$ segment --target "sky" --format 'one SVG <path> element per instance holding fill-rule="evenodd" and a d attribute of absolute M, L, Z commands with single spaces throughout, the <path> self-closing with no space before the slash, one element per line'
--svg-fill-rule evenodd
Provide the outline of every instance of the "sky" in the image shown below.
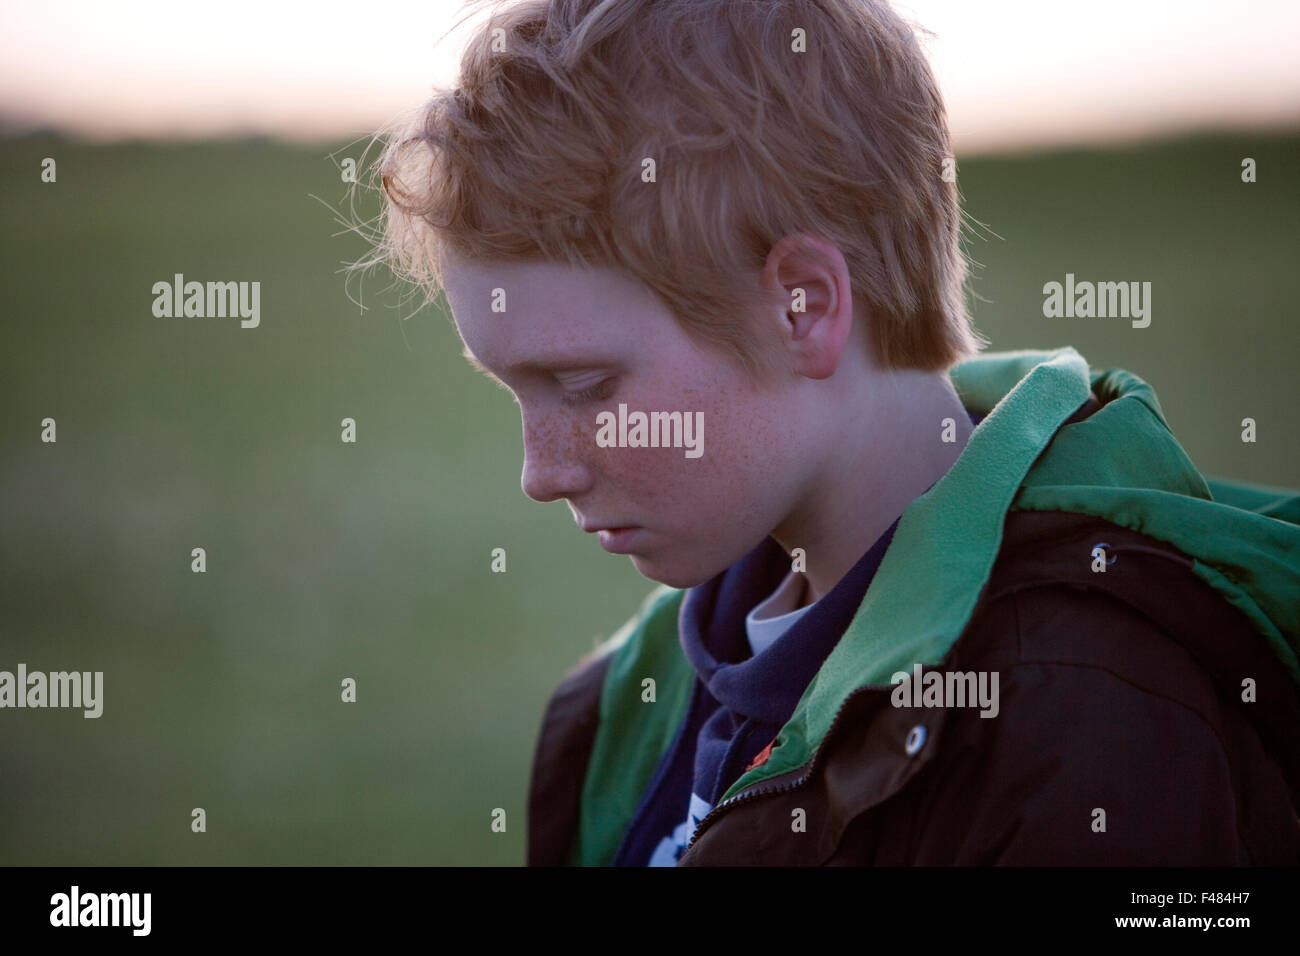
<path fill-rule="evenodd" d="M 369 4 L 352 0 L 223 0 L 219 3 L 178 0 L 4 0 L 0 20 L 0 117 L 9 130 L 48 125 L 89 139 L 264 134 L 296 139 L 346 140 L 368 135 L 420 105 L 435 86 L 454 83 L 463 32 L 447 34 L 460 13 L 460 0 L 390 0 Z M 1078 142 L 1121 141 L 1196 129 L 1300 126 L 1300 0 L 1242 0 L 1234 4 L 1196 0 L 902 0 L 892 5 L 906 18 L 936 35 L 923 40 L 945 96 L 955 151 L 991 151 Z"/>

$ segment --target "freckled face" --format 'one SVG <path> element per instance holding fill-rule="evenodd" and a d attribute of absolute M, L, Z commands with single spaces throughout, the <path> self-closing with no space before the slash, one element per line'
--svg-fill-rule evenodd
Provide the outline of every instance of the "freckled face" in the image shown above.
<path fill-rule="evenodd" d="M 444 285 L 457 327 L 472 359 L 511 389 L 521 410 L 524 446 L 523 491 L 536 501 L 566 500 L 579 526 L 639 529 L 616 540 L 644 576 L 675 587 L 694 587 L 725 569 L 762 541 L 788 515 L 813 458 L 790 385 L 758 385 L 727 357 L 687 336 L 668 310 L 643 284 L 623 272 L 540 262 L 490 263 L 452 259 L 444 268 Z M 630 412 L 703 412 L 703 456 L 687 459 L 684 448 L 600 448 L 596 442 L 598 412 L 616 411 L 622 402 Z M 505 311 L 492 311 L 503 295 Z"/>

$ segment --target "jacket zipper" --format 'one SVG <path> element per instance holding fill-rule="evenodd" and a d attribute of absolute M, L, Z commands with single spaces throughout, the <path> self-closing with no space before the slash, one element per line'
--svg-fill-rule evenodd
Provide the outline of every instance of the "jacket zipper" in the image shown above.
<path fill-rule="evenodd" d="M 882 688 L 875 685 L 866 685 L 856 689 L 844 698 L 827 732 L 813 757 L 802 767 L 803 773 L 795 779 L 780 784 L 764 787 L 760 782 L 713 807 L 699 823 L 683 854 L 691 849 L 706 829 L 727 809 L 760 797 L 794 790 L 806 784 L 816 769 L 823 752 L 839 723 L 844 710 L 852 700 L 860 694 Z M 1112 554 L 1122 551 L 1148 553 L 1162 557 L 1186 567 L 1193 567 L 1192 562 L 1159 549 L 1146 546 L 1129 544 L 1117 546 L 1106 544 Z M 1094 548 L 1103 544 L 1099 542 Z M 886 685 L 884 689 L 891 689 Z"/>
<path fill-rule="evenodd" d="M 859 695 L 879 688 L 872 685 L 866 685 L 855 690 L 844 698 L 831 724 L 813 756 L 802 768 L 803 772 L 798 778 L 780 784 L 764 787 L 761 783 L 753 785 L 730 798 L 719 803 L 702 818 L 696 829 L 683 854 L 691 849 L 708 826 L 727 809 L 759 797 L 794 790 L 806 784 L 815 770 L 823 752 L 834 733 L 846 708 L 853 699 Z"/>

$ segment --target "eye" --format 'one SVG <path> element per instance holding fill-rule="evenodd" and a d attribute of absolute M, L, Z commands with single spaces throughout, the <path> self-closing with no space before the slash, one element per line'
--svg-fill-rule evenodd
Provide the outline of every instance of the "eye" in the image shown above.
<path fill-rule="evenodd" d="M 587 402 L 600 400 L 608 397 L 613 391 L 614 379 L 606 378 L 593 386 L 577 392 L 564 392 L 561 399 L 567 404 L 581 404 Z"/>

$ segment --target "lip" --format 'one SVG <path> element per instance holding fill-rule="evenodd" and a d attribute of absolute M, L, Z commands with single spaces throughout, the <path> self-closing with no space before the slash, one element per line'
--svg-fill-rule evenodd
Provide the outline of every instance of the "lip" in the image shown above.
<path fill-rule="evenodd" d="M 617 554 L 625 554 L 631 551 L 643 529 L 637 526 L 609 527 L 592 526 L 583 530 L 596 533 L 599 538 L 601 545 L 607 552 Z"/>

